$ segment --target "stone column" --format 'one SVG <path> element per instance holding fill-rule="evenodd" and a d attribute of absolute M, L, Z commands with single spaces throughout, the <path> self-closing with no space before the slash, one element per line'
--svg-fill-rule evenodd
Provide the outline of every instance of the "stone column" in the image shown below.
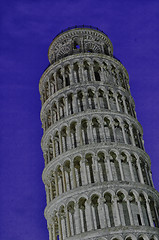
<path fill-rule="evenodd" d="M 148 198 L 147 200 L 146 198 L 146 206 L 149 220 L 151 228 L 152 227 L 154 227 L 154 225 L 153 221 L 150 207 L 149 202 Z"/>
<path fill-rule="evenodd" d="M 140 181 L 143 185 L 144 183 L 144 181 L 142 172 L 139 159 L 138 158 L 136 162 L 137 166 L 139 175 Z"/>
<path fill-rule="evenodd" d="M 113 176 L 111 166 L 110 160 L 110 156 L 108 155 L 106 155 L 106 159 L 108 167 L 108 172 L 109 172 L 108 176 L 108 180 L 111 181 L 113 181 Z"/>
<path fill-rule="evenodd" d="M 80 234 L 82 231 L 81 232 L 82 229 L 81 228 L 80 215 L 78 203 L 75 203 L 75 222 L 76 230 L 76 234 Z"/>
<path fill-rule="evenodd" d="M 113 203 L 115 213 L 114 220 L 115 226 L 120 226 L 121 224 L 121 222 L 119 212 L 117 201 L 117 197 L 115 196 L 114 196 L 112 201 Z"/>
<path fill-rule="evenodd" d="M 134 225 L 133 217 L 130 205 L 129 199 L 130 198 L 126 199 L 127 207 L 129 215 L 130 223 L 133 227 Z"/>
<path fill-rule="evenodd" d="M 131 178 L 133 182 L 135 182 L 135 178 L 133 170 L 132 164 L 131 160 L 132 162 L 132 157 L 130 156 L 129 155 L 128 162 L 131 175 Z"/>
<path fill-rule="evenodd" d="M 88 232 L 89 231 L 93 229 L 94 229 L 93 216 L 92 215 L 91 204 L 91 200 L 89 200 L 91 199 L 87 200 L 85 205 L 86 207 L 86 215 L 87 227 Z"/>
<path fill-rule="evenodd" d="M 88 183 L 88 177 L 86 168 L 85 159 L 83 159 L 85 158 L 81 159 L 81 171 L 82 181 L 82 185 L 87 185 Z"/>
<path fill-rule="evenodd" d="M 121 164 L 121 159 L 119 158 L 117 158 L 118 164 L 119 162 L 119 167 L 121 176 L 121 180 L 124 181 L 125 179 L 123 171 L 122 162 Z"/>
<path fill-rule="evenodd" d="M 75 173 L 74 164 L 72 160 L 70 164 L 71 170 L 71 183 L 73 184 L 70 184 L 74 187 L 72 188 L 76 188 L 77 187 L 75 177 Z"/>
<path fill-rule="evenodd" d="M 58 213 L 57 218 L 58 216 L 58 225 L 59 235 L 59 239 L 62 240 L 63 240 L 62 228 L 61 223 L 61 217 Z"/>
<path fill-rule="evenodd" d="M 132 126 L 129 125 L 129 128 L 132 141 L 133 146 L 136 146 L 133 133 Z"/>
<path fill-rule="evenodd" d="M 102 196 L 98 201 L 98 205 L 99 215 L 100 221 L 101 229 L 106 228 L 107 225 L 106 224 L 105 212 L 104 205 L 104 199 Z"/>

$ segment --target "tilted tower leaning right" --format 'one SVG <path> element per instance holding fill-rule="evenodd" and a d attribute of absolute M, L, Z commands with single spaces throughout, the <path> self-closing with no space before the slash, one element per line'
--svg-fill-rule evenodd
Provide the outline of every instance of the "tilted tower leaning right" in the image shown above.
<path fill-rule="evenodd" d="M 142 128 L 136 117 L 134 101 L 130 93 L 128 73 L 120 61 L 113 57 L 113 47 L 108 37 L 98 29 L 87 26 L 77 26 L 74 28 L 65 30 L 56 37 L 51 44 L 48 53 L 50 65 L 45 71 L 41 78 L 39 87 L 42 102 L 41 119 L 43 124 L 44 134 L 42 140 L 42 149 L 44 153 L 45 167 L 43 174 L 43 180 L 46 188 L 47 206 L 45 210 L 50 240 L 159 240 L 159 194 L 154 188 L 151 173 L 151 164 L 150 159 L 144 149 Z"/>

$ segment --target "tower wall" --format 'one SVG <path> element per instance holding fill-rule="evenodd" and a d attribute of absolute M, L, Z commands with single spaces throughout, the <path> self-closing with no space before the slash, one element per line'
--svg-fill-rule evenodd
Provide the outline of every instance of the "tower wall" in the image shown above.
<path fill-rule="evenodd" d="M 44 156 L 45 166 L 42 176 L 46 191 L 47 205 L 45 212 L 49 233 L 49 240 L 81 239 L 104 240 L 137 239 L 141 240 L 146 239 L 154 240 L 159 238 L 159 194 L 154 188 L 151 173 L 151 161 L 144 148 L 142 127 L 137 120 L 134 101 L 130 93 L 128 73 L 120 61 L 113 57 L 113 48 L 109 39 L 103 32 L 89 28 L 75 28 L 60 34 L 51 43 L 48 54 L 51 65 L 45 70 L 40 80 L 39 88 L 42 102 L 41 119 L 44 131 L 41 144 Z"/>

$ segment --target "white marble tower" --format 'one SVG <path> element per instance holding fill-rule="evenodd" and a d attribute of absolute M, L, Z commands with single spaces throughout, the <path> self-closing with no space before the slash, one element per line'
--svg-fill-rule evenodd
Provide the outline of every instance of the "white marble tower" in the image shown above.
<path fill-rule="evenodd" d="M 45 161 L 45 166 L 42 177 L 46 189 L 47 205 L 45 212 L 49 233 L 49 240 L 159 240 L 159 193 L 154 189 L 151 174 L 151 164 L 150 159 L 144 149 L 142 127 L 136 117 L 134 101 L 130 93 L 128 73 L 120 61 L 113 57 L 113 46 L 107 35 L 98 29 L 90 26 L 74 26 L 76 27 L 67 29 L 56 36 L 49 47 L 48 56 L 50 64 L 41 77 L 39 86 L 42 104 L 41 117 L 44 132 L 41 144 Z"/>

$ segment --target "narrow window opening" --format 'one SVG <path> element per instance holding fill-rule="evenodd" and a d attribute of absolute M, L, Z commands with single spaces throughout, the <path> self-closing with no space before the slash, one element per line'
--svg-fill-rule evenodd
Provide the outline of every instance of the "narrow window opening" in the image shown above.
<path fill-rule="evenodd" d="M 141 215 L 137 214 L 138 222 L 140 226 L 142 225 L 140 216 Z"/>

